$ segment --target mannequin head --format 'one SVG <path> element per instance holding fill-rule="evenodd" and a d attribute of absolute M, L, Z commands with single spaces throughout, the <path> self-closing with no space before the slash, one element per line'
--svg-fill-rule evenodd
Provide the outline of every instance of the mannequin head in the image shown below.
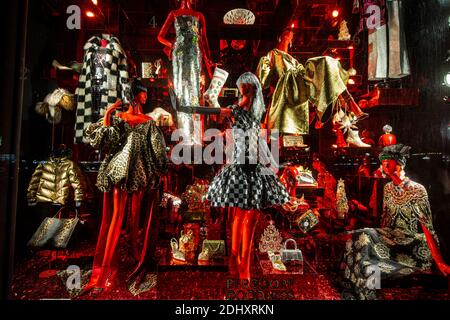
<path fill-rule="evenodd" d="M 406 164 L 406 158 L 409 157 L 409 153 L 410 147 L 400 144 L 396 144 L 398 145 L 393 145 L 383 148 L 379 156 L 382 165 L 381 166 L 383 172 L 393 180 L 394 184 L 399 185 L 405 178 L 404 168 Z"/>
<path fill-rule="evenodd" d="M 294 34 L 291 28 L 284 28 L 279 38 L 278 39 L 278 49 L 286 52 L 291 44 L 292 44 L 292 42 Z"/>
<path fill-rule="evenodd" d="M 145 105 L 147 101 L 147 92 L 146 92 L 142 91 L 144 92 L 140 92 L 134 97 L 134 101 L 139 104 L 141 105 Z"/>
<path fill-rule="evenodd" d="M 244 72 L 238 79 L 236 83 L 240 93 L 239 107 L 240 106 L 250 111 L 255 119 L 261 121 L 262 116 L 265 109 L 264 100 L 262 93 L 261 85 L 258 78 L 253 73 L 249 72 Z"/>

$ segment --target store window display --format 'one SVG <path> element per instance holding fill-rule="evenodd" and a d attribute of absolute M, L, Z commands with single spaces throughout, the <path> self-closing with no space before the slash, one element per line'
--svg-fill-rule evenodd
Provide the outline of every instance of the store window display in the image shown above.
<path fill-rule="evenodd" d="M 97 187 L 104 193 L 103 204 L 103 216 L 95 254 L 91 279 L 85 290 L 94 288 L 107 289 L 111 287 L 117 271 L 117 266 L 114 265 L 114 258 L 117 253 L 116 249 L 119 238 L 128 198 L 131 198 L 131 237 L 133 246 L 137 247 L 137 226 L 143 197 L 149 193 L 155 198 L 150 207 L 146 221 L 148 222 L 144 244 L 144 248 L 140 255 L 135 247 L 134 252 L 140 263 L 132 275 L 141 270 L 145 259 L 151 259 L 147 251 L 151 220 L 155 213 L 159 196 L 160 179 L 167 171 L 168 158 L 166 154 L 166 148 L 162 133 L 156 125 L 155 121 L 141 112 L 142 105 L 146 103 L 146 90 L 142 84 L 134 83 L 134 101 L 127 107 L 126 111 L 120 111 L 123 101 L 119 100 L 108 108 L 102 120 L 89 126 L 86 131 L 86 138 L 93 148 L 104 150 L 107 154 L 99 170 L 97 181 Z M 115 111 L 119 111 L 116 115 L 112 116 Z"/>
<path fill-rule="evenodd" d="M 263 150 L 268 150 L 265 140 L 259 137 L 260 131 L 260 123 L 264 110 L 264 105 L 261 86 L 258 79 L 254 74 L 248 72 L 241 75 L 237 81 L 240 94 L 239 103 L 230 109 L 234 119 L 233 130 L 233 155 L 230 162 L 224 166 L 211 182 L 207 195 L 212 207 L 227 207 L 236 208 L 232 226 L 232 244 L 230 262 L 230 272 L 233 276 L 238 275 L 240 279 L 250 279 L 250 262 L 256 225 L 260 215 L 260 210 L 275 205 L 281 205 L 288 202 L 290 198 L 287 190 L 279 181 L 276 175 L 267 167 L 261 164 L 260 160 L 263 154 L 258 154 L 258 145 Z M 240 133 L 249 134 L 245 139 Z M 261 151 L 270 157 L 270 153 Z M 230 113 L 229 109 L 223 113 Z"/>
<path fill-rule="evenodd" d="M 183 106 L 200 106 L 200 81 L 202 69 L 202 59 L 210 79 L 212 76 L 212 65 L 210 54 L 209 46 L 206 34 L 206 23 L 203 14 L 192 9 L 191 0 L 181 0 L 179 9 L 170 12 L 160 31 L 157 40 L 165 46 L 164 51 L 172 61 L 173 73 L 173 87 L 177 100 L 177 104 Z M 177 119 L 178 129 L 182 130 L 188 144 L 201 144 L 201 141 L 195 140 L 195 136 L 201 137 L 201 135 L 195 135 L 194 129 L 194 121 L 200 121 L 199 115 L 192 115 L 182 112 L 177 112 Z M 165 38 L 172 26 L 175 28 L 176 36 L 174 41 Z"/>
<path fill-rule="evenodd" d="M 94 123 L 104 115 L 107 107 L 120 99 L 127 103 L 131 100 L 129 82 L 127 58 L 119 40 L 114 36 L 107 34 L 103 34 L 94 36 L 88 40 L 84 46 L 84 55 L 83 64 L 79 79 L 79 84 L 76 91 L 77 101 L 77 106 L 75 130 L 75 143 L 83 142 L 83 137 L 84 131 L 90 124 Z"/>
<path fill-rule="evenodd" d="M 421 224 L 425 225 L 427 229 L 435 237 L 430 206 L 426 189 L 422 185 L 411 180 L 406 176 L 404 170 L 410 147 L 399 144 L 386 147 L 382 150 L 379 157 L 382 164 L 383 171 L 392 181 L 384 186 L 383 211 L 380 228 L 366 228 L 352 232 L 352 239 L 347 242 L 341 268 L 344 279 L 344 298 L 371 299 L 377 298 L 375 288 L 369 285 L 369 276 L 374 272 L 367 272 L 369 268 L 376 268 L 380 272 L 381 280 L 403 276 L 414 272 L 430 269 L 432 262 L 432 257 L 426 241 L 425 236 L 422 232 Z"/>

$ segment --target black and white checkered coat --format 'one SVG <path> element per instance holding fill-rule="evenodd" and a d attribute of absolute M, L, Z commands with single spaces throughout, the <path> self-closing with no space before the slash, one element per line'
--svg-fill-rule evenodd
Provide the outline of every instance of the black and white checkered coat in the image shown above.
<path fill-rule="evenodd" d="M 93 100 L 91 78 L 94 71 L 91 67 L 94 55 L 101 47 L 101 40 L 104 39 L 108 41 L 106 49 L 106 65 L 104 71 L 103 86 L 101 97 L 100 114 L 103 115 L 108 105 L 113 104 L 119 98 L 126 103 L 129 102 L 130 88 L 128 76 L 128 68 L 126 55 L 119 41 L 116 37 L 105 34 L 94 36 L 87 41 L 84 47 L 85 52 L 82 70 L 79 79 L 79 85 L 76 91 L 77 101 L 77 106 L 75 130 L 75 143 L 83 142 L 83 135 L 84 131 L 89 125 L 97 120 L 92 117 Z"/>
<path fill-rule="evenodd" d="M 208 190 L 207 197 L 213 207 L 238 207 L 245 210 L 256 209 L 263 209 L 275 205 L 283 204 L 289 201 L 289 194 L 285 187 L 281 184 L 276 176 L 267 165 L 273 163 L 273 159 L 268 152 L 268 148 L 265 140 L 260 137 L 259 122 L 254 119 L 249 111 L 234 107 L 233 112 L 235 122 L 233 126 L 233 141 L 231 161 L 222 168 L 212 181 Z M 268 158 L 272 158 L 269 164 Z"/>

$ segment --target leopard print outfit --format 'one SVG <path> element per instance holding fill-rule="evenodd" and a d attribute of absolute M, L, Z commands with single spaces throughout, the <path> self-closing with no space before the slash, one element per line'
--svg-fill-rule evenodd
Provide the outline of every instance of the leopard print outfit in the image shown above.
<path fill-rule="evenodd" d="M 168 159 L 166 152 L 166 147 L 163 136 L 161 132 L 154 121 L 150 120 L 144 123 L 132 126 L 122 119 L 118 117 L 113 117 L 113 124 L 110 126 L 103 126 L 103 120 L 96 123 L 89 125 L 85 132 L 85 136 L 90 145 L 95 148 L 105 151 L 107 155 L 100 167 L 97 179 L 97 187 L 103 192 L 109 191 L 114 187 L 118 187 L 122 190 L 131 193 L 148 188 L 156 187 L 159 183 L 159 176 L 163 174 L 167 171 Z"/>

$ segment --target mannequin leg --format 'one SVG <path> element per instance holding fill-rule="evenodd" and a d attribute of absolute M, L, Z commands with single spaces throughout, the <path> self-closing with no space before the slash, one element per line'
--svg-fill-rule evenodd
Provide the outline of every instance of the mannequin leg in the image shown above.
<path fill-rule="evenodd" d="M 161 199 L 162 190 L 155 190 L 154 193 L 149 194 L 148 209 L 149 211 L 146 219 L 145 228 L 145 236 L 140 256 L 138 265 L 128 278 L 130 282 L 133 278 L 138 277 L 135 282 L 140 283 L 141 279 L 138 278 L 145 275 L 145 270 L 148 266 L 148 268 L 156 267 L 157 260 L 155 259 L 156 243 L 158 238 L 159 224 L 158 222 L 159 216 L 158 210 Z"/>
<path fill-rule="evenodd" d="M 138 243 L 139 231 L 139 222 L 141 210 L 141 204 L 143 196 L 143 191 L 139 191 L 132 194 L 131 208 L 130 227 L 130 238 L 132 250 L 133 257 L 137 260 L 140 258 L 139 253 Z"/>
<path fill-rule="evenodd" d="M 232 235 L 231 254 L 229 262 L 229 270 L 231 275 L 238 275 L 238 266 L 241 260 L 241 254 L 242 232 L 242 225 L 244 217 L 244 211 L 236 207 L 234 214 L 232 225 Z"/>
<path fill-rule="evenodd" d="M 253 245 L 253 241 L 256 228 L 256 225 L 260 215 L 260 212 L 256 210 L 247 210 L 243 212 L 244 218 L 242 224 L 242 257 L 241 261 L 239 265 L 239 273 L 240 279 L 246 279 L 250 281 L 250 269 L 251 257 Z"/>
<path fill-rule="evenodd" d="M 117 188 L 114 188 L 114 205 L 112 217 L 109 229 L 106 243 L 105 248 L 104 258 L 102 264 L 103 271 L 101 276 L 99 280 L 98 287 L 105 287 L 110 277 L 111 269 L 111 264 L 115 251 L 119 238 L 124 216 L 126 203 L 128 194 L 126 192 L 122 191 Z"/>

